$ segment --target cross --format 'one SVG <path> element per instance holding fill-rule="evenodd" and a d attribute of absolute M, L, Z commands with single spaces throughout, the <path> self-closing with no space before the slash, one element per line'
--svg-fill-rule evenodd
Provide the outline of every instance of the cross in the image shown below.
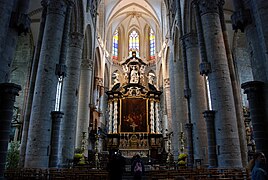
<path fill-rule="evenodd" d="M 133 132 L 135 132 L 135 127 L 139 126 L 134 123 L 136 122 L 134 122 L 130 125 L 133 129 Z"/>

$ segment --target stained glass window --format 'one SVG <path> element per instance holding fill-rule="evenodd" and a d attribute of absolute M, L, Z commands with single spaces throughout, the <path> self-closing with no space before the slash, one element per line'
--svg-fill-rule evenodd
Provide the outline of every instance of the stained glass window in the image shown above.
<path fill-rule="evenodd" d="M 112 58 L 116 60 L 118 60 L 118 38 L 119 40 L 118 30 L 116 30 L 113 36 L 113 41 L 112 54 L 113 54 Z"/>
<path fill-rule="evenodd" d="M 155 35 L 152 29 L 150 29 L 149 37 L 150 43 L 149 41 L 150 45 L 150 60 L 155 59 Z"/>
<path fill-rule="evenodd" d="M 129 56 L 132 56 L 132 51 L 136 51 L 136 56 L 139 57 L 139 35 L 136 30 L 134 30 L 130 33 L 129 38 Z"/>

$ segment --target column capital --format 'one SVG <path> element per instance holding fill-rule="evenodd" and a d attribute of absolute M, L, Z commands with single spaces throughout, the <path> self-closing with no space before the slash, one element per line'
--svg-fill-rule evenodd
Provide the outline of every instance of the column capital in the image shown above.
<path fill-rule="evenodd" d="M 73 47 L 81 48 L 82 50 L 83 45 L 83 41 L 84 35 L 78 32 L 74 32 L 70 33 L 70 45 L 68 46 Z"/>
<path fill-rule="evenodd" d="M 30 28 L 31 20 L 28 14 L 26 14 L 19 12 L 12 12 L 10 22 L 10 27 L 11 27 L 17 30 L 18 34 L 24 33 L 25 34 L 29 32 Z"/>
<path fill-rule="evenodd" d="M 61 76 L 66 77 L 67 71 L 67 66 L 64 64 L 56 64 L 55 75 L 56 75 L 60 77 Z"/>
<path fill-rule="evenodd" d="M 84 69 L 94 70 L 93 69 L 93 60 L 92 59 L 84 58 L 83 58 L 81 63 L 81 67 Z"/>
<path fill-rule="evenodd" d="M 62 118 L 64 114 L 63 112 L 59 111 L 51 111 L 51 114 L 52 120 L 55 119 Z"/>
<path fill-rule="evenodd" d="M 223 6 L 222 5 L 224 2 L 224 0 L 196 0 L 195 3 L 195 4 L 199 6 L 199 11 L 201 16 L 208 13 L 219 13 L 219 6 Z"/>
<path fill-rule="evenodd" d="M 47 7 L 48 7 L 47 14 L 58 14 L 64 16 L 65 16 L 68 4 L 69 3 L 64 0 L 50 0 L 49 2 L 48 0 Z"/>
<path fill-rule="evenodd" d="M 199 65 L 200 73 L 202 75 L 206 75 L 206 76 L 213 71 L 211 71 L 211 63 L 209 62 L 203 61 L 205 62 L 201 62 Z"/>
<path fill-rule="evenodd" d="M 5 94 L 9 94 L 14 95 L 14 97 L 19 95 L 19 91 L 21 90 L 21 86 L 13 83 L 1 83 L 0 86 L 0 95 Z"/>
<path fill-rule="evenodd" d="M 248 25 L 252 23 L 252 19 L 251 14 L 249 9 L 241 9 L 243 8 L 239 9 L 235 11 L 234 12 L 231 16 L 232 26 L 235 31 L 237 31 L 239 29 L 242 31 L 240 32 L 244 32 L 244 30 L 246 27 Z"/>
<path fill-rule="evenodd" d="M 184 37 L 181 38 L 183 42 L 186 49 L 192 48 L 194 47 L 198 47 L 198 41 L 197 34 L 193 32 L 189 32 L 191 33 L 188 33 L 182 36 Z"/>
<path fill-rule="evenodd" d="M 48 0 L 41 0 L 41 6 L 43 6 L 43 8 L 46 8 L 48 4 Z"/>
<path fill-rule="evenodd" d="M 203 112 L 204 119 L 205 117 L 206 119 L 209 118 L 213 118 L 214 120 L 215 115 L 215 111 L 213 110 L 207 110 Z"/>
<path fill-rule="evenodd" d="M 263 88 L 264 86 L 264 82 L 258 81 L 251 81 L 247 82 L 246 82 L 242 84 L 241 83 L 241 88 L 244 89 L 244 94 L 247 94 L 247 99 L 257 98 L 260 95 L 262 95 Z"/>
<path fill-rule="evenodd" d="M 193 126 L 193 124 L 191 123 L 187 123 L 186 122 L 185 127 L 187 130 L 191 130 Z"/>

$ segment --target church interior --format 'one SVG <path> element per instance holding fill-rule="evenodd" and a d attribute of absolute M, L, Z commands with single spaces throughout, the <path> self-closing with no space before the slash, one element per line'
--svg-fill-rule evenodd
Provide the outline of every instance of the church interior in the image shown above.
<path fill-rule="evenodd" d="M 42 179 L 52 179 L 57 176 L 69 179 L 109 179 L 107 167 L 110 157 L 114 154 L 119 154 L 126 159 L 125 180 L 129 171 L 131 158 L 138 153 L 146 165 L 146 179 L 173 179 L 182 174 L 188 179 L 248 179 L 247 167 L 255 152 L 263 152 L 268 158 L 268 1 L 238 0 L 33 0 L 0 0 L 0 91 L 0 179 L 15 179 L 35 177 Z M 74 171 L 78 166 L 81 177 Z"/>

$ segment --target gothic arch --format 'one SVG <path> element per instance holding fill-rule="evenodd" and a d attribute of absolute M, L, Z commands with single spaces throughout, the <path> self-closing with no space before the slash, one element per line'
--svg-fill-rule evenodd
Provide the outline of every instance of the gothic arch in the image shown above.
<path fill-rule="evenodd" d="M 101 69 L 102 65 L 101 67 L 101 60 L 100 49 L 98 46 L 95 51 L 95 55 L 94 70 L 94 76 L 97 77 L 102 77 L 101 72 L 102 72 Z"/>
<path fill-rule="evenodd" d="M 92 54 L 92 47 L 93 43 L 91 42 L 93 42 L 92 37 L 92 33 L 91 26 L 89 25 L 87 25 L 85 32 L 84 44 L 83 49 L 83 53 L 82 57 L 85 59 L 93 59 Z"/>
<path fill-rule="evenodd" d="M 110 77 L 109 79 L 110 75 L 109 77 L 110 73 L 107 63 L 105 64 L 104 73 L 104 87 L 107 91 L 109 89 L 110 81 Z"/>
<path fill-rule="evenodd" d="M 83 2 L 81 1 L 74 1 L 74 5 L 72 10 L 71 25 L 70 32 L 79 32 L 83 34 L 84 24 L 84 23 Z"/>

